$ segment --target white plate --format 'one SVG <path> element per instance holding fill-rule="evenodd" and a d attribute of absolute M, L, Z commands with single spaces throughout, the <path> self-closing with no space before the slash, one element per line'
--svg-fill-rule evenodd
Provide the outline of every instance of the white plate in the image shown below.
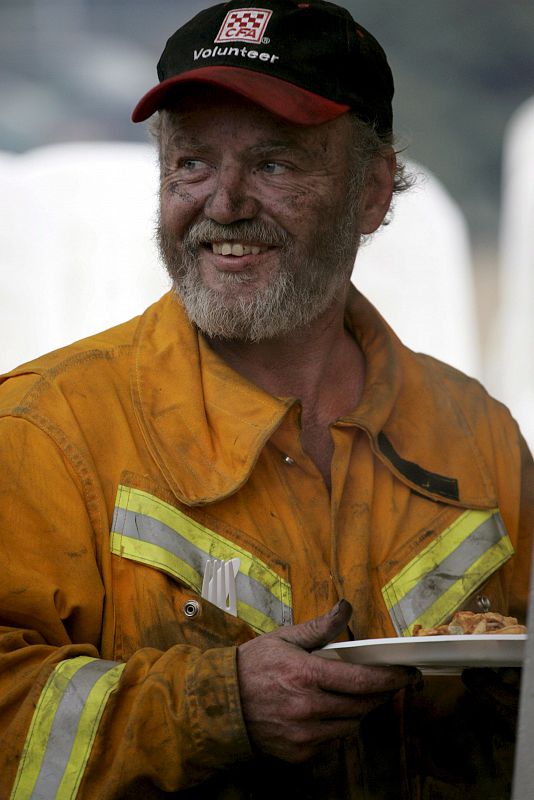
<path fill-rule="evenodd" d="M 352 663 L 370 665 L 406 665 L 418 667 L 423 673 L 431 675 L 447 675 L 460 674 L 464 668 L 477 667 L 520 667 L 523 661 L 527 634 L 482 634 L 480 635 L 452 635 L 407 637 L 363 640 L 333 643 L 313 653 L 325 658 L 345 660 Z"/>

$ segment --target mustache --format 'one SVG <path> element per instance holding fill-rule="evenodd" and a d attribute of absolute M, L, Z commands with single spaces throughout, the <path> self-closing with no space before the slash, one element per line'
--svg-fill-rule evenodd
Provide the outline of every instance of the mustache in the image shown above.
<path fill-rule="evenodd" d="M 214 241 L 238 240 L 239 242 L 261 244 L 267 246 L 288 247 L 292 241 L 288 233 L 276 225 L 258 220 L 241 220 L 227 224 L 221 224 L 209 219 L 202 219 L 192 224 L 186 232 L 183 238 L 183 247 L 190 251 L 201 245 Z"/>

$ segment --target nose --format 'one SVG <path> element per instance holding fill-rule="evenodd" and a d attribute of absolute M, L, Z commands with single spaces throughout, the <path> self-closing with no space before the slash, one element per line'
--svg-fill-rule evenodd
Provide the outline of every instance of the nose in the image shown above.
<path fill-rule="evenodd" d="M 206 200 L 204 211 L 207 217 L 221 224 L 227 224 L 244 219 L 252 219 L 258 213 L 259 205 L 257 200 L 252 194 L 247 177 L 238 165 L 229 165 L 220 168 L 217 172 L 213 191 Z"/>

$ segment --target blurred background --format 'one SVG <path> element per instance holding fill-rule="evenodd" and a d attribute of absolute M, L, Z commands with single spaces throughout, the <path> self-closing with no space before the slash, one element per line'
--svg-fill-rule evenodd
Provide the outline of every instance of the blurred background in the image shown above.
<path fill-rule="evenodd" d="M 506 151 L 516 119 L 524 117 L 534 93 L 534 4 L 529 0 L 412 0 L 400 5 L 397 0 L 347 0 L 339 2 L 379 39 L 388 55 L 396 83 L 394 110 L 398 142 L 408 159 L 428 174 L 452 204 L 464 229 L 475 306 L 473 316 L 479 361 L 471 370 L 511 406 L 534 441 L 530 410 L 534 393 L 519 399 L 520 387 L 534 382 L 527 374 L 534 355 L 533 329 L 520 320 L 534 317 L 534 286 L 529 281 L 532 264 L 532 240 L 522 246 L 523 271 L 513 275 L 518 235 L 525 229 L 534 229 L 534 204 L 531 197 L 511 196 L 513 180 L 530 169 L 518 156 Z M 168 36 L 192 15 L 209 3 L 203 0 L 0 0 L 0 163 L 10 162 L 11 174 L 0 168 L 0 182 L 4 176 L 3 207 L 13 205 L 9 189 L 13 181 L 13 153 L 25 157 L 37 148 L 66 143 L 147 143 L 146 126 L 130 123 L 130 112 L 141 95 L 156 82 L 155 64 Z M 27 219 L 24 235 L 36 236 L 31 219 Z M 518 234 L 516 210 L 524 208 Z M 3 214 L 4 243 L 8 224 Z M 515 324 L 515 339 L 506 340 Z M 31 191 L 31 178 L 26 178 L 26 191 Z M 4 282 L 4 298 L 11 297 Z M 19 186 L 20 204 L 26 202 Z"/>

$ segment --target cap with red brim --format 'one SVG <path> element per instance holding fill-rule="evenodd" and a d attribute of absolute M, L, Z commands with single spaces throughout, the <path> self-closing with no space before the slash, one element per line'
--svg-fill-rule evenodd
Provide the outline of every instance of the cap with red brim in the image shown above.
<path fill-rule="evenodd" d="M 372 124 L 380 135 L 390 135 L 392 127 L 393 80 L 385 53 L 374 37 L 353 19 L 346 9 L 326 0 L 263 0 L 256 6 L 257 0 L 230 0 L 203 10 L 180 28 L 168 40 L 157 66 L 159 82 L 142 97 L 131 116 L 134 122 L 144 121 L 159 109 L 178 106 L 180 101 L 179 87 L 196 83 L 210 84 L 236 93 L 289 121 L 306 125 L 317 125 L 333 119 L 351 110 L 364 121 Z"/>
<path fill-rule="evenodd" d="M 236 67 L 214 66 L 196 69 L 167 79 L 151 88 L 139 101 L 132 114 L 132 121 L 137 122 L 144 121 L 159 109 L 171 104 L 170 97 L 180 85 L 195 83 L 208 84 L 229 90 L 252 101 L 274 114 L 294 123 L 306 125 L 314 125 L 323 123 L 338 117 L 350 109 L 349 105 L 335 102 L 276 77 Z"/>

